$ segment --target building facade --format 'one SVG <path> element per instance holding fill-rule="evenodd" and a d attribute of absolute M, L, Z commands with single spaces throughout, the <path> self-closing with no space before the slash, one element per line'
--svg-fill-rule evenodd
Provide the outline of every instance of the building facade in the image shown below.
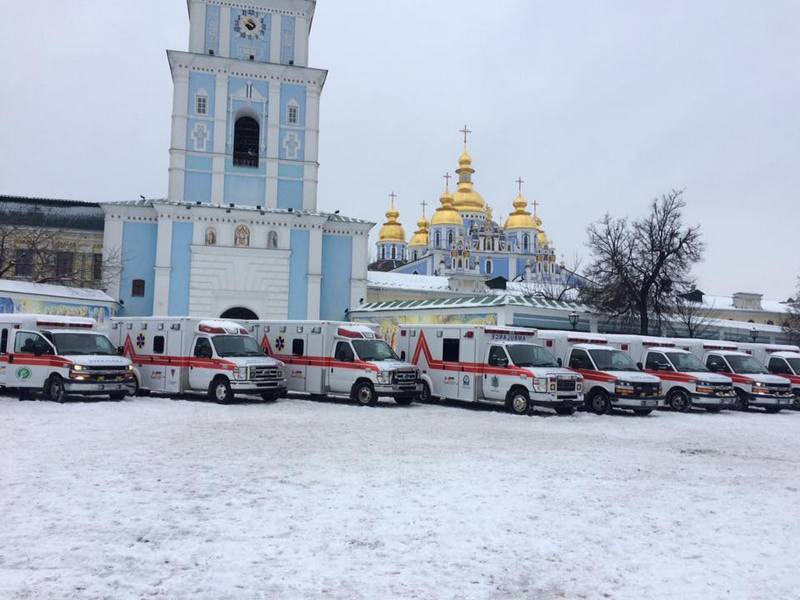
<path fill-rule="evenodd" d="M 193 315 L 259 318 L 344 319 L 348 309 L 366 297 L 368 235 L 373 223 L 317 212 L 319 103 L 327 71 L 308 67 L 309 36 L 316 2 L 306 0 L 189 0 L 190 36 L 188 52 L 167 51 L 174 84 L 168 199 L 106 204 L 105 253 L 122 255 L 121 275 L 114 281 L 109 292 L 122 300 L 122 315 Z"/>
<path fill-rule="evenodd" d="M 373 269 L 399 273 L 448 277 L 475 281 L 475 291 L 480 292 L 486 280 L 498 277 L 511 281 L 524 281 L 536 285 L 564 286 L 572 275 L 556 258 L 556 253 L 545 232 L 535 203 L 533 212 L 529 212 L 527 200 L 522 195 L 522 181 L 518 180 L 519 194 L 513 202 L 513 210 L 502 225 L 493 220 L 492 210 L 475 188 L 473 177 L 475 170 L 465 142 L 463 153 L 458 160 L 456 192 L 451 193 L 448 183 L 430 220 L 423 212 L 412 237 L 408 240 L 393 203 L 386 215 L 387 219 L 380 232 L 377 244 L 377 261 L 371 265 Z"/>

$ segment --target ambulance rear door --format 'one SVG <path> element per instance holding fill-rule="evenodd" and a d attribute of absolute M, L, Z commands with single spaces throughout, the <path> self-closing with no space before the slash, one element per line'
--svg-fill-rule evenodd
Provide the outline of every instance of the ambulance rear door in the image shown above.
<path fill-rule="evenodd" d="M 309 328 L 305 326 L 289 326 L 285 334 L 279 334 L 275 341 L 276 343 L 275 350 L 286 363 L 287 386 L 290 391 L 311 392 L 308 388 L 308 377 L 310 372 L 313 380 L 315 369 L 308 365 L 310 352 L 309 343 Z M 278 345 L 284 346 L 282 350 L 278 350 Z M 318 384 L 314 389 L 318 389 Z"/>
<path fill-rule="evenodd" d="M 474 329 L 468 329 L 465 331 L 461 330 L 460 350 L 461 364 L 461 369 L 458 380 L 458 397 L 460 400 L 473 402 L 478 399 L 479 380 L 483 372 L 484 357 L 477 354 L 477 341 Z"/>

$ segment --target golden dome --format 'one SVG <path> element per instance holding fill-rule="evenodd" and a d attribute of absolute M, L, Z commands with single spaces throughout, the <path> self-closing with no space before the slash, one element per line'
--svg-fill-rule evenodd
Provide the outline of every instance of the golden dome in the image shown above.
<path fill-rule="evenodd" d="M 386 213 L 387 221 L 380 230 L 379 237 L 379 242 L 405 242 L 406 236 L 403 227 L 397 220 L 401 214 L 392 206 Z"/>
<path fill-rule="evenodd" d="M 412 247 L 427 247 L 429 242 L 428 222 L 424 215 L 418 222 L 418 228 L 412 237 L 409 246 Z"/>
<path fill-rule="evenodd" d="M 514 201 L 513 205 L 515 210 L 507 219 L 504 226 L 505 230 L 530 229 L 537 229 L 537 217 L 532 216 L 527 210 L 527 202 L 520 193 Z"/>
<path fill-rule="evenodd" d="M 431 226 L 444 225 L 453 225 L 459 227 L 463 227 L 463 221 L 457 209 L 455 209 L 453 196 L 446 189 L 440 200 L 441 205 L 434 213 L 431 222 Z"/>
<path fill-rule="evenodd" d="M 455 208 L 460 212 L 477 212 L 481 213 L 485 211 L 486 204 L 482 196 L 474 190 L 472 179 L 472 174 L 476 173 L 472 165 L 472 160 L 465 146 L 464 151 L 459 159 L 459 167 L 456 172 L 459 177 L 458 184 L 458 188 L 453 198 Z"/>
<path fill-rule="evenodd" d="M 540 231 L 537 235 L 537 245 L 540 247 L 548 247 L 550 243 L 548 238 L 544 231 Z"/>

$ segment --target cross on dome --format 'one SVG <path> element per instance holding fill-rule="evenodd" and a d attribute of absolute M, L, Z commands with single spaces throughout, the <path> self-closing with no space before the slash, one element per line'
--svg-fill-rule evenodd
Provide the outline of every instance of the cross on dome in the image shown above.
<path fill-rule="evenodd" d="M 522 191 L 523 185 L 525 182 L 520 176 L 516 181 L 516 182 L 518 185 L 518 190 L 520 195 L 522 195 Z"/>
<path fill-rule="evenodd" d="M 464 136 L 464 143 L 465 147 L 466 147 L 468 140 L 468 135 L 472 133 L 473 132 L 467 128 L 469 127 L 465 124 L 464 128 L 460 131 Z"/>

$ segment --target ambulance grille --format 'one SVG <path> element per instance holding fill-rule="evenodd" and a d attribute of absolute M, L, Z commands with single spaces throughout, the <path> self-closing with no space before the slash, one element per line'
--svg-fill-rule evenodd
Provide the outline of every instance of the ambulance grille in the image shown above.
<path fill-rule="evenodd" d="M 397 371 L 394 376 L 394 382 L 399 384 L 410 383 L 415 383 L 417 379 L 417 373 L 414 371 Z"/>
<path fill-rule="evenodd" d="M 573 379 L 559 379 L 557 382 L 557 391 L 562 392 L 573 392 L 576 390 L 576 386 L 577 380 Z"/>
<path fill-rule="evenodd" d="M 275 367 L 261 366 L 254 367 L 250 367 L 249 378 L 251 381 L 264 380 L 270 380 L 279 379 L 279 369 Z"/>

